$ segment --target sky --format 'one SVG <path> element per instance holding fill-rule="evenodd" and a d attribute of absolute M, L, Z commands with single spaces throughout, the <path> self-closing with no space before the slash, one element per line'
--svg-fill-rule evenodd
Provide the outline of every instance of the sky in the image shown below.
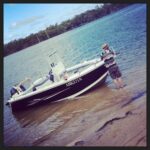
<path fill-rule="evenodd" d="M 76 15 L 91 9 L 95 8 L 96 5 L 102 5 L 100 4 L 63 4 L 65 3 L 59 4 L 39 4 L 41 3 L 31 4 L 33 3 L 28 4 L 6 3 L 8 4 L 4 4 L 4 14 L 3 12 L 4 18 L 4 22 L 3 20 L 4 26 L 4 44 L 5 44 L 15 39 L 23 38 L 31 34 L 31 33 L 35 33 L 39 31 L 44 29 L 50 25 L 59 24 L 63 21 L 73 18 Z"/>

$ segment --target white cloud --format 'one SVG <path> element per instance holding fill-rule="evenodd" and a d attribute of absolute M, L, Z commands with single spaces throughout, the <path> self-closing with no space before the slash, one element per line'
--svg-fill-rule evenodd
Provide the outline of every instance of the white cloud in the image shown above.
<path fill-rule="evenodd" d="M 44 16 L 33 16 L 24 20 L 18 21 L 19 22 L 16 21 L 12 23 L 11 22 L 10 28 L 11 30 L 20 28 L 26 26 L 27 26 L 37 21 L 38 20 L 43 19 Z"/>
<path fill-rule="evenodd" d="M 17 23 L 15 22 L 14 21 L 11 25 L 13 28 L 16 27 Z"/>

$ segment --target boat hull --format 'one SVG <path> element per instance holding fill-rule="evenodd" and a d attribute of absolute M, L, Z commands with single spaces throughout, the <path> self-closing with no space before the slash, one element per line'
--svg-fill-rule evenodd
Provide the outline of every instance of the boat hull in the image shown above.
<path fill-rule="evenodd" d="M 72 98 L 82 94 L 86 92 L 95 86 L 99 84 L 101 84 L 105 82 L 107 75 L 107 68 L 103 65 L 102 65 L 97 68 L 86 74 L 75 79 L 65 83 L 52 89 L 47 90 L 41 93 L 36 94 L 26 98 L 24 98 L 20 100 L 14 101 L 10 103 L 12 110 L 12 111 L 16 111 L 24 109 L 24 108 L 33 106 L 49 102 L 52 102 L 68 98 Z"/>

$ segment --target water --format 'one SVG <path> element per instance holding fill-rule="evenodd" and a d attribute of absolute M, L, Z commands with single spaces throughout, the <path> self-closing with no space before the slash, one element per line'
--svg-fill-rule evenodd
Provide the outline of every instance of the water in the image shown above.
<path fill-rule="evenodd" d="M 26 77 L 31 77 L 33 81 L 42 75 L 46 75 L 49 69 L 47 55 L 56 50 L 67 68 L 68 67 L 79 63 L 82 61 L 92 59 L 99 56 L 101 52 L 100 46 L 105 42 L 109 43 L 115 50 L 120 53 L 116 59 L 119 65 L 123 75 L 123 78 L 129 87 L 133 97 L 135 92 L 146 91 L 146 4 L 135 4 L 120 11 L 92 22 L 68 32 L 65 33 L 33 46 L 4 58 L 4 104 L 10 97 L 9 91 L 12 85 L 20 81 Z M 80 101 L 68 101 L 52 104 L 47 104 L 47 106 L 43 106 L 25 111 L 19 114 L 12 114 L 10 108 L 4 105 L 4 143 L 7 145 L 38 145 L 40 137 L 45 141 L 48 139 L 52 132 L 63 126 L 68 119 L 62 119 L 66 117 L 70 118 L 74 117 L 71 111 L 80 110 L 84 104 L 84 100 L 86 101 L 87 109 L 91 108 L 97 103 L 95 94 L 97 95 L 96 91 L 92 91 L 87 97 L 93 95 L 92 102 L 88 102 L 88 97 L 86 100 L 81 98 Z M 112 79 L 108 78 L 106 84 L 99 90 L 99 94 L 101 90 L 111 94 L 109 88 L 113 87 Z M 80 105 L 76 109 L 74 105 Z M 46 146 L 50 143 L 44 142 Z M 53 141 L 50 145 L 55 145 Z M 102 98 L 100 93 L 98 97 Z"/>

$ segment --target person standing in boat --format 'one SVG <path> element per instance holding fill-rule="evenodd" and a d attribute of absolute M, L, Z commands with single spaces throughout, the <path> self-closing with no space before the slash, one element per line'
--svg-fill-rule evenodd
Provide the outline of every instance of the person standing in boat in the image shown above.
<path fill-rule="evenodd" d="M 101 56 L 101 60 L 105 60 L 104 61 L 106 68 L 108 68 L 109 74 L 113 80 L 116 86 L 116 88 L 123 88 L 124 86 L 124 85 L 123 81 L 121 77 L 122 75 L 116 62 L 114 58 L 116 55 L 116 53 L 112 50 L 110 49 L 108 43 L 107 45 L 106 43 L 102 45 L 103 52 L 102 52 Z"/>

